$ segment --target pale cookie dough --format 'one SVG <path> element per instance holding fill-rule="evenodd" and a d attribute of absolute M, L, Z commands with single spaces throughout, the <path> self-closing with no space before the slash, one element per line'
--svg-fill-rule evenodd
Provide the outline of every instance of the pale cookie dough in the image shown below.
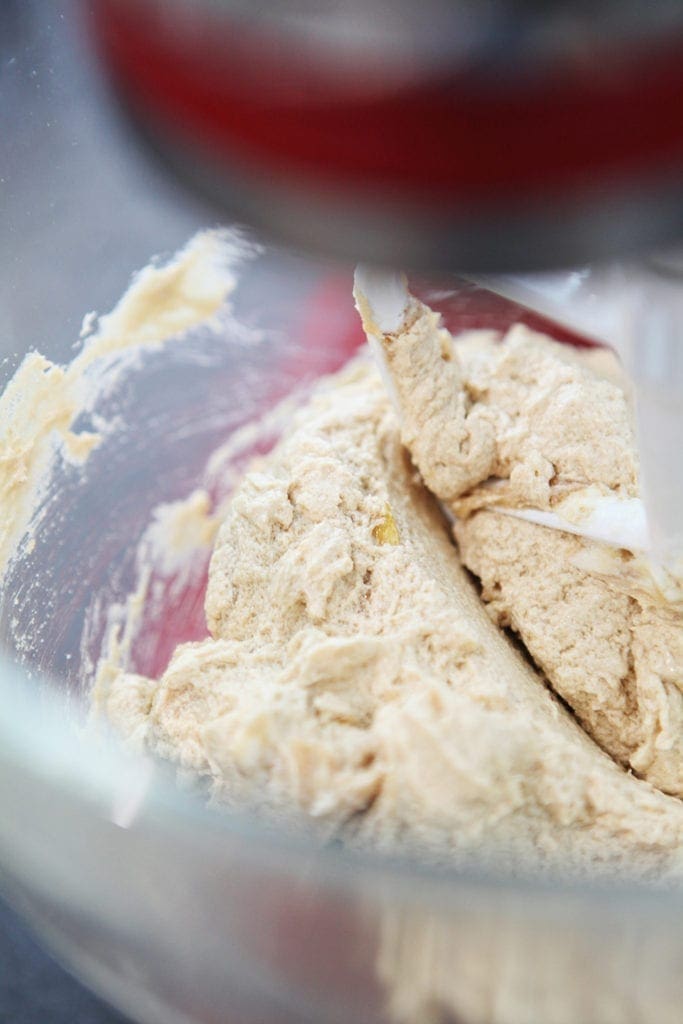
<path fill-rule="evenodd" d="M 504 336 L 492 331 L 469 331 L 454 341 L 435 312 L 411 296 L 407 327 L 395 335 L 384 335 L 382 348 L 391 390 L 399 415 L 403 440 L 429 489 L 461 516 L 478 507 L 497 505 L 554 509 L 578 490 L 632 497 L 638 494 L 638 464 L 631 412 L 616 359 L 605 349 L 574 350 L 517 323 Z"/>
<path fill-rule="evenodd" d="M 612 757 L 666 792 L 681 795 L 683 789 L 683 624 L 679 616 L 617 585 L 618 580 L 586 572 L 583 567 L 602 545 L 568 534 L 482 510 L 454 527 L 463 563 L 481 579 L 483 598 L 494 621 L 501 627 L 512 627 L 561 697 L 572 707 L 582 725 Z M 616 550 L 614 554 L 627 571 L 632 555 Z"/>
<path fill-rule="evenodd" d="M 381 337 L 382 350 L 400 420 L 402 437 L 425 482 L 458 518 L 455 530 L 466 566 L 481 578 L 493 620 L 516 631 L 554 689 L 571 706 L 584 728 L 611 756 L 668 793 L 683 797 L 683 609 L 666 602 L 631 554 L 522 521 L 477 510 L 498 507 L 560 510 L 571 520 L 595 497 L 638 498 L 638 463 L 629 400 L 614 356 L 606 350 L 576 350 L 516 324 L 503 339 L 492 332 L 471 332 L 454 342 L 433 311 L 411 296 L 403 330 Z"/>
<path fill-rule="evenodd" d="M 180 770 L 205 779 L 214 800 L 313 825 L 322 835 L 373 848 L 404 849 L 450 861 L 472 852 L 517 865 L 564 865 L 575 870 L 621 869 L 649 876 L 680 874 L 683 804 L 627 773 L 597 746 L 500 629 L 492 623 L 472 583 L 462 568 L 439 510 L 423 486 L 402 446 L 397 420 L 375 370 L 361 362 L 327 384 L 297 416 L 285 439 L 245 477 L 234 497 L 215 546 L 206 605 L 212 639 L 179 648 L 158 684 L 121 673 L 97 697 L 110 720 L 135 744 L 174 761 Z M 495 439 L 496 415 L 481 415 Z"/>

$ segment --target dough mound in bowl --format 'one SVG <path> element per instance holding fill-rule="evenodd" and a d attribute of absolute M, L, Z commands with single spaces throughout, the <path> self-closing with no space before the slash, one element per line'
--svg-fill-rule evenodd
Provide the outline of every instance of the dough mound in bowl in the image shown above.
<path fill-rule="evenodd" d="M 319 386 L 273 451 L 253 465 L 236 490 L 215 544 L 205 605 L 211 638 L 179 647 L 159 682 L 121 671 L 96 695 L 101 709 L 130 742 L 174 762 L 181 771 L 204 779 L 214 801 L 303 825 L 324 839 L 391 851 L 399 849 L 448 863 L 474 854 L 499 862 L 586 871 L 623 870 L 651 878 L 680 873 L 683 804 L 625 769 L 632 750 L 645 750 L 646 706 L 637 704 L 638 684 L 621 671 L 635 614 L 632 596 L 619 603 L 608 583 L 577 577 L 576 588 L 586 612 L 573 620 L 582 637 L 592 620 L 611 673 L 595 683 L 596 698 L 583 716 L 572 658 L 555 651 L 562 639 L 547 621 L 575 592 L 547 571 L 542 612 L 517 602 L 513 588 L 527 572 L 531 590 L 540 585 L 541 568 L 533 560 L 546 543 L 569 544 L 564 535 L 547 539 L 548 529 L 477 511 L 457 527 L 465 561 L 483 579 L 482 593 L 462 565 L 447 520 L 410 459 L 393 407 L 372 364 L 362 358 Z M 604 694 L 618 696 L 616 716 L 642 718 L 621 734 L 619 757 L 610 756 L 598 709 Z M 598 635 L 608 599 L 628 617 L 607 637 Z M 590 658 L 591 639 L 584 651 L 572 644 L 591 678 L 600 673 Z M 500 626 L 517 629 L 536 665 Z M 547 641 L 553 657 L 533 652 L 537 635 Z M 648 679 L 659 667 L 653 653 L 642 662 Z M 673 708 L 679 691 L 661 684 Z"/>

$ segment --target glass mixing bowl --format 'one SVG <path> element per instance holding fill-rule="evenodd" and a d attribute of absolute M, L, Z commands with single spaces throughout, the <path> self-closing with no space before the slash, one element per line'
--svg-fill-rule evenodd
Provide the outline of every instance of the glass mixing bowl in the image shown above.
<path fill-rule="evenodd" d="M 114 602 L 130 589 L 135 544 L 153 506 L 186 495 L 197 484 L 209 453 L 239 425 L 298 385 L 341 363 L 358 341 L 348 273 L 268 250 L 244 266 L 235 300 L 236 315 L 248 331 L 221 344 L 200 328 L 179 345 L 145 355 L 108 400 L 128 424 L 95 453 L 84 474 L 66 474 L 50 499 L 36 548 L 5 581 L 0 618 L 0 880 L 3 892 L 72 971 L 136 1020 L 150 1024 L 292 1024 L 332 1022 L 430 1024 L 630 1024 L 679 1022 L 683 1003 L 683 902 L 676 891 L 494 876 L 476 868 L 438 872 L 409 863 L 313 847 L 299 837 L 269 830 L 247 818 L 213 812 L 157 769 L 82 731 L 81 666 L 102 637 L 81 641 L 85 616 L 96 596 Z M 110 308 L 134 270 L 156 252 L 173 250 L 208 219 L 207 211 L 190 206 L 128 149 L 80 40 L 69 6 L 5 2 L 0 18 L 1 98 L 7 121 L 0 143 L 2 190 L 0 228 L 5 256 L 0 283 L 0 335 L 7 378 L 26 351 L 35 347 L 54 360 L 68 361 L 85 310 Z"/>

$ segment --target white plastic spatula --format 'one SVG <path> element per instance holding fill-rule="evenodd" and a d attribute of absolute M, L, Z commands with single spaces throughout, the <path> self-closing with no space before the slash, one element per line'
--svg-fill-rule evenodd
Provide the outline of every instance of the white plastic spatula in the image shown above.
<path fill-rule="evenodd" d="M 385 344 L 408 327 L 411 308 L 415 301 L 409 293 L 405 275 L 359 265 L 355 272 L 354 295 L 370 347 L 390 396 L 400 415 L 400 409 L 385 350 Z M 585 537 L 636 552 L 648 550 L 650 545 L 645 507 L 643 501 L 637 498 L 625 498 L 616 494 L 608 496 L 587 496 L 588 510 L 579 524 L 570 521 L 557 513 L 533 508 L 511 509 L 495 506 L 496 512 Z"/>
<path fill-rule="evenodd" d="M 653 565 L 673 578 L 671 582 L 679 595 L 683 595 L 683 252 L 650 257 L 630 266 L 615 266 L 597 271 L 587 268 L 567 274 L 542 274 L 491 279 L 481 283 L 488 288 L 616 349 L 635 389 L 642 490 L 647 511 L 648 549 Z"/>

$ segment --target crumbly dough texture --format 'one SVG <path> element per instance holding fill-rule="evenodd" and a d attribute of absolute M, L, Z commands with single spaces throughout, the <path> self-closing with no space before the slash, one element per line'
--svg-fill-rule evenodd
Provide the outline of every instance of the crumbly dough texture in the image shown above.
<path fill-rule="evenodd" d="M 400 414 L 402 437 L 429 489 L 461 516 L 483 506 L 531 507 L 543 510 L 558 509 L 577 491 L 633 497 L 638 494 L 638 464 L 631 410 L 616 359 L 604 349 L 576 350 L 518 324 L 510 329 L 503 340 L 495 331 L 471 331 L 455 340 L 440 326 L 439 315 L 415 299 L 408 327 L 395 337 L 385 336 L 384 350 Z"/>
<path fill-rule="evenodd" d="M 618 732 L 617 761 L 643 765 L 654 748 L 653 771 L 678 780 L 678 740 L 667 749 L 651 705 L 675 738 L 678 688 L 668 677 L 670 634 L 649 623 L 650 608 L 635 612 L 631 599 L 614 600 L 579 568 L 558 580 L 541 572 L 546 549 L 560 566 L 565 536 L 547 538 L 548 530 L 479 511 L 458 530 L 467 563 L 481 575 L 491 617 L 458 558 L 444 518 L 406 452 L 394 411 L 374 367 L 362 360 L 319 389 L 275 450 L 251 469 L 237 489 L 215 545 L 206 604 L 211 639 L 179 647 L 159 683 L 121 672 L 98 697 L 108 718 L 134 744 L 176 762 L 180 772 L 205 779 L 214 800 L 234 807 L 247 805 L 354 845 L 403 849 L 449 861 L 473 853 L 513 864 L 635 871 L 648 877 L 680 872 L 683 804 L 632 775 L 606 753 Z M 397 370 L 417 409 L 402 435 L 430 488 L 454 501 L 471 494 L 495 471 L 521 496 L 528 484 L 552 503 L 552 488 L 580 479 L 634 493 L 636 469 L 630 441 L 596 473 L 587 453 L 578 457 L 551 426 L 559 412 L 532 408 L 528 356 L 538 348 L 549 388 L 557 346 L 515 333 L 507 362 L 492 338 L 470 341 L 473 369 L 469 377 L 457 360 L 448 335 L 438 333 L 445 386 L 429 390 L 434 368 L 418 344 Z M 576 418 L 583 370 L 572 358 L 568 360 L 566 409 Z M 536 670 L 492 619 L 517 629 L 546 675 Z M 544 600 L 518 599 L 518 576 L 545 585 Z M 619 424 L 614 443 L 631 427 L 610 390 Z M 581 724 L 555 696 L 548 682 L 576 709 Z M 589 387 L 614 388 L 607 377 L 594 374 Z M 574 604 L 585 599 L 592 611 L 583 610 L 574 630 Z M 455 453 L 461 476 L 448 482 Z M 514 416 L 515 388 L 524 409 Z M 419 408 L 426 400 L 433 412 L 425 419 Z M 484 387 L 485 372 L 497 379 Z"/>
<path fill-rule="evenodd" d="M 602 495 L 633 497 L 638 496 L 638 462 L 627 390 L 614 355 L 605 349 L 576 350 L 516 324 L 503 339 L 491 332 L 471 332 L 454 343 L 432 310 L 413 299 L 407 329 L 381 339 L 406 444 L 427 485 L 457 516 L 455 531 L 464 564 L 482 580 L 482 596 L 495 623 L 515 630 L 555 691 L 569 704 L 588 733 L 614 758 L 667 793 L 683 796 L 683 611 L 666 603 L 650 581 L 647 586 L 632 554 L 485 510 L 502 506 L 557 510 L 579 520 L 583 501 Z"/>
<path fill-rule="evenodd" d="M 651 604 L 642 603 L 617 586 L 582 569 L 585 553 L 601 546 L 575 536 L 488 512 L 480 512 L 455 528 L 463 563 L 481 579 L 483 597 L 493 621 L 518 633 L 532 657 L 595 740 L 617 760 L 665 791 L 683 795 L 683 633 L 680 620 Z M 627 564 L 632 558 L 627 552 L 616 553 Z"/>

